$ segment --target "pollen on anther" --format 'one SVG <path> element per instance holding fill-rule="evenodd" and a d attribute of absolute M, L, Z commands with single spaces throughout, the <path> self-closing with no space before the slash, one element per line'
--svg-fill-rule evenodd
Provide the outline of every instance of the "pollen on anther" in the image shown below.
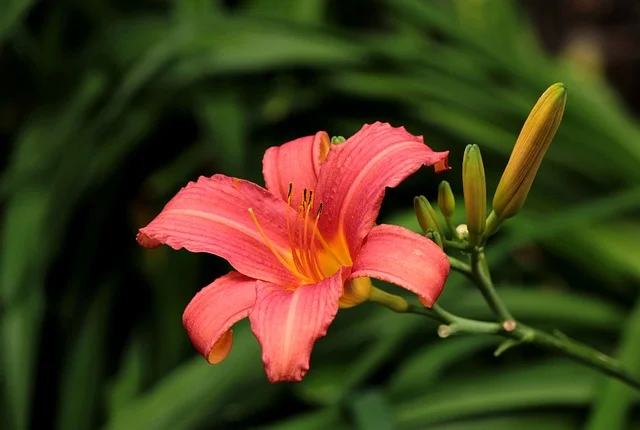
<path fill-rule="evenodd" d="M 317 213 L 317 215 L 315 216 L 319 217 L 322 213 L 323 208 L 323 204 L 322 201 L 319 205 Z"/>
<path fill-rule="evenodd" d="M 290 182 L 289 185 L 288 192 L 288 196 L 287 194 L 288 199 L 292 197 L 291 196 L 293 192 L 293 183 Z"/>

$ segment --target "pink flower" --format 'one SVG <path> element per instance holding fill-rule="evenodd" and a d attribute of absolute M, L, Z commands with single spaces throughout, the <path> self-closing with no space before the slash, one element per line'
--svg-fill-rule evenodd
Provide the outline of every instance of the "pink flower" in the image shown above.
<path fill-rule="evenodd" d="M 375 123 L 364 127 L 344 143 L 332 146 L 325 131 L 267 149 L 262 163 L 266 189 L 247 181 L 222 175 L 203 177 L 181 189 L 150 224 L 140 230 L 137 239 L 142 246 L 151 247 L 166 244 L 173 248 L 214 254 L 225 259 L 236 269 L 205 287 L 191 300 L 183 315 L 183 323 L 195 347 L 212 364 L 221 362 L 231 350 L 233 324 L 247 316 L 261 348 L 266 372 L 271 382 L 301 380 L 307 371 L 314 342 L 325 334 L 340 307 L 349 307 L 367 300 L 371 285 L 369 277 L 391 282 L 416 294 L 425 305 L 432 306 L 442 290 L 450 269 L 447 257 L 434 243 L 422 236 L 397 226 L 374 225 L 387 187 L 393 187 L 424 165 L 445 169 L 448 152 L 435 152 L 425 145 L 422 138 L 411 135 L 403 128 L 393 128 L 389 124 Z"/>

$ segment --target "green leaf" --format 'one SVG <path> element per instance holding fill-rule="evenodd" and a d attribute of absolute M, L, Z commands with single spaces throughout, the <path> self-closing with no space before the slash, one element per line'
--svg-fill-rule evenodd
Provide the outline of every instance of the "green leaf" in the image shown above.
<path fill-rule="evenodd" d="M 125 408 L 142 390 L 145 373 L 146 362 L 145 349 L 143 345 L 144 339 L 137 331 L 132 338 L 123 356 L 121 367 L 114 379 L 109 385 L 107 396 L 108 396 L 107 407 L 109 417 L 114 416 L 120 410 Z"/>
<path fill-rule="evenodd" d="M 29 10 L 35 2 L 34 0 L 3 0 L 0 4 L 0 43 L 4 42 L 5 38 L 9 35 L 12 30 Z"/>
<path fill-rule="evenodd" d="M 202 95 L 199 99 L 199 119 L 207 132 L 208 138 L 205 146 L 206 152 L 215 155 L 219 161 L 225 160 L 220 164 L 220 171 L 236 177 L 242 177 L 245 170 L 248 122 L 245 108 L 240 101 L 236 92 L 226 90 L 222 90 L 213 95 Z"/>
<path fill-rule="evenodd" d="M 29 421 L 30 402 L 35 374 L 35 366 L 38 355 L 39 331 L 44 308 L 44 297 L 42 286 L 44 275 L 43 261 L 49 250 L 43 249 L 42 240 L 46 235 L 45 224 L 48 206 L 50 202 L 49 196 L 34 189 L 16 195 L 7 202 L 2 237 L 2 253 L 0 257 L 0 302 L 5 309 L 2 318 L 3 340 L 1 352 L 2 371 L 5 383 L 3 385 L 14 427 L 19 430 L 27 428 Z"/>
<path fill-rule="evenodd" d="M 234 330 L 234 346 L 228 358 L 221 364 L 212 366 L 199 356 L 182 365 L 158 383 L 149 391 L 133 400 L 125 408 L 118 410 L 105 425 L 104 430 L 123 430 L 149 428 L 157 430 L 165 429 L 169 430 L 190 429 L 206 420 L 209 425 L 213 426 L 224 419 L 223 411 L 227 408 L 231 399 L 246 399 L 248 387 L 261 398 L 262 403 L 268 405 L 265 400 L 273 396 L 278 387 L 268 384 L 261 364 L 257 343 L 249 331 L 246 323 L 242 323 L 239 328 Z"/>
<path fill-rule="evenodd" d="M 21 300 L 15 302 L 3 312 L 0 318 L 0 324 L 2 339 L 0 350 L 2 354 L 2 363 L 4 398 L 8 405 L 6 412 L 7 418 L 12 424 L 11 428 L 15 430 L 25 430 L 30 428 L 30 417 L 31 403 L 38 353 L 37 349 L 40 333 L 40 326 L 44 310 L 44 299 L 42 293 L 36 289 L 25 293 Z"/>
<path fill-rule="evenodd" d="M 104 77 L 99 73 L 92 72 L 87 74 L 71 95 L 68 101 L 55 109 L 44 108 L 36 112 L 21 130 L 17 138 L 13 143 L 9 166 L 2 176 L 2 191 L 6 194 L 10 190 L 17 191 L 18 187 L 42 183 L 48 185 L 48 181 L 42 179 L 51 174 L 59 166 L 60 160 L 65 160 L 65 155 L 73 153 L 69 142 L 80 133 L 88 112 L 105 89 Z M 68 156 L 73 159 L 73 154 Z M 47 141 L 47 145 L 42 144 Z"/>
<path fill-rule="evenodd" d="M 523 412 L 506 415 L 484 417 L 480 416 L 458 421 L 442 423 L 429 426 L 428 430 L 485 430 L 489 429 L 494 430 L 538 430 L 542 429 L 547 430 L 565 430 L 577 428 L 573 414 L 551 413 L 524 413 Z"/>
<path fill-rule="evenodd" d="M 224 21 L 205 22 L 201 26 L 192 28 L 184 41 L 184 50 L 181 54 L 181 61 L 177 62 L 167 77 L 170 84 L 183 86 L 207 75 L 256 72 L 300 66 L 331 67 L 358 63 L 364 59 L 366 52 L 358 45 L 332 35 L 320 32 L 299 31 L 279 23 L 247 19 L 229 19 Z"/>
<path fill-rule="evenodd" d="M 0 259 L 0 298 L 5 306 L 10 306 L 23 291 L 38 290 L 38 274 L 43 275 L 38 256 L 43 256 L 40 252 L 42 237 L 46 234 L 45 224 L 51 198 L 38 190 L 34 189 L 18 193 L 7 202 L 3 228 L 4 234 L 2 238 L 2 253 Z"/>
<path fill-rule="evenodd" d="M 319 368 L 315 368 L 306 375 L 303 382 L 295 386 L 295 390 L 301 398 L 309 402 L 332 405 L 340 403 L 353 390 L 362 383 L 384 364 L 411 335 L 415 326 L 421 322 L 417 319 L 403 318 L 384 309 L 377 310 L 371 305 L 364 324 L 343 328 L 339 333 L 345 337 L 328 336 L 326 340 L 314 347 L 314 357 L 323 358 L 326 350 L 328 363 Z M 353 348 L 352 336 L 357 336 L 363 340 L 370 336 L 370 341 L 365 346 L 358 348 L 355 354 L 347 360 L 339 360 L 334 356 L 338 350 L 340 340 L 346 340 L 347 346 Z M 379 311 L 377 315 L 373 313 Z"/>
<path fill-rule="evenodd" d="M 108 328 L 108 315 L 111 298 L 112 284 L 105 284 L 100 289 L 92 301 L 86 313 L 84 320 L 78 325 L 79 329 L 76 339 L 70 344 L 62 370 L 62 379 L 58 396 L 57 419 L 56 428 L 62 430 L 81 430 L 94 428 L 105 369 L 105 359 L 107 355 L 105 340 Z"/>
<path fill-rule="evenodd" d="M 567 328 L 595 329 L 609 331 L 614 330 L 621 325 L 624 320 L 624 311 L 615 305 L 596 298 L 570 291 L 540 287 L 520 288 L 498 285 L 497 289 L 509 309 L 523 321 L 533 321 L 555 325 Z M 472 291 L 458 298 L 454 303 L 442 302 L 455 313 L 476 318 L 490 318 L 490 314 L 478 291 Z"/>
<path fill-rule="evenodd" d="M 351 406 L 356 428 L 364 430 L 391 430 L 397 428 L 391 407 L 388 402 L 380 391 L 368 391 L 368 392 L 357 394 Z"/>
<path fill-rule="evenodd" d="M 448 420 L 465 418 L 483 414 L 549 406 L 570 406 L 583 405 L 592 399 L 595 392 L 595 372 L 573 363 L 559 360 L 513 369 L 506 369 L 488 374 L 472 375 L 456 379 L 448 379 L 430 387 L 427 394 L 416 397 L 397 406 L 397 417 L 402 427 L 416 428 Z"/>
<path fill-rule="evenodd" d="M 628 423 L 633 405 L 640 400 L 640 393 L 627 385 L 613 379 L 607 379 L 603 378 L 599 381 L 601 385 L 592 408 L 586 429 L 591 430 L 602 430 L 632 428 Z M 635 308 L 625 323 L 620 348 L 619 359 L 621 364 L 632 374 L 640 378 L 640 340 L 640 300 L 637 300 Z"/>
<path fill-rule="evenodd" d="M 177 0 L 173 2 L 174 4 L 174 13 L 178 21 L 183 21 L 186 23 L 190 21 L 199 20 L 209 16 L 214 13 L 221 13 L 221 0 Z"/>
<path fill-rule="evenodd" d="M 257 427 L 263 430 L 297 430 L 301 429 L 310 430 L 323 430 L 328 429 L 345 430 L 354 428 L 346 422 L 337 407 L 326 407 L 317 411 L 298 415 L 278 423 L 266 426 Z"/>
<path fill-rule="evenodd" d="M 498 342 L 498 338 L 481 336 L 467 336 L 457 338 L 439 339 L 436 343 L 427 345 L 411 355 L 392 377 L 387 389 L 390 397 L 404 399 L 421 394 L 425 388 L 437 380 L 447 368 L 459 366 L 463 362 L 479 352 L 493 346 Z"/>
<path fill-rule="evenodd" d="M 244 10 L 248 15 L 263 18 L 269 18 L 279 20 L 285 20 L 297 24 L 312 25 L 316 25 L 320 24 L 325 6 L 325 0 L 310 0 L 301 2 L 296 0 L 283 0 L 278 2 L 274 2 L 270 0 L 251 0 Z"/>

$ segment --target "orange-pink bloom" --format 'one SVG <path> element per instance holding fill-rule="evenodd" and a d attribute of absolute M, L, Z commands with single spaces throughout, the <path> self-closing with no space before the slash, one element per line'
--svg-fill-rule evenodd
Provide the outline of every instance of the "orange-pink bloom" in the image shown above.
<path fill-rule="evenodd" d="M 137 241 L 146 248 L 165 244 L 176 249 L 210 253 L 226 259 L 235 269 L 202 289 L 190 302 L 183 315 L 183 323 L 196 349 L 211 363 L 221 362 L 232 348 L 232 325 L 246 317 L 250 319 L 251 328 L 261 346 L 266 373 L 271 382 L 301 380 L 307 371 L 314 341 L 325 335 L 340 306 L 347 307 L 366 300 L 369 277 L 391 282 L 418 295 L 422 303 L 432 305 L 441 292 L 449 272 L 448 259 L 441 249 L 428 239 L 401 227 L 375 224 L 386 187 L 394 187 L 422 166 L 436 165 L 436 169 L 445 169 L 448 152 L 433 152 L 420 137 L 411 135 L 403 128 L 393 128 L 389 124 L 375 123 L 364 127 L 344 143 L 331 145 L 327 133 L 321 132 L 268 149 L 262 159 L 266 189 L 247 181 L 222 175 L 203 177 L 181 189 L 150 224 L 139 231 Z"/>

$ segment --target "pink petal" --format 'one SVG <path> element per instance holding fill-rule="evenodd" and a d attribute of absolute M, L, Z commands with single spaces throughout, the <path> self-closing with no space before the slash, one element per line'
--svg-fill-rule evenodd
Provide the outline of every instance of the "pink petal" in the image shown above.
<path fill-rule="evenodd" d="M 281 255 L 288 254 L 290 250 L 286 227 L 286 203 L 266 190 L 250 182 L 221 175 L 215 175 L 210 178 L 202 177 L 182 188 L 149 225 L 140 229 L 137 239 L 141 245 L 151 247 L 163 243 L 175 249 L 185 248 L 192 252 L 204 252 L 214 254 L 226 259 L 238 271 L 249 277 L 294 286 L 298 281 L 275 256 L 266 244 L 247 210 L 252 208 L 265 234 Z"/>
<path fill-rule="evenodd" d="M 256 299 L 256 280 L 247 277 L 237 272 L 229 272 L 198 292 L 185 309 L 182 320 L 185 328 L 195 348 L 212 364 L 216 364 L 222 361 L 228 354 L 231 348 L 232 340 L 231 326 L 248 315 Z"/>
<path fill-rule="evenodd" d="M 325 335 L 338 310 L 338 302 L 342 292 L 342 273 L 340 269 L 336 274 L 315 284 L 303 285 L 292 291 L 277 285 L 261 282 L 257 282 L 257 300 L 249 316 L 251 327 L 262 348 L 262 357 L 269 382 L 290 381 L 300 381 L 309 369 L 309 361 L 314 342 L 319 338 Z"/>
<path fill-rule="evenodd" d="M 367 125 L 345 142 L 332 148 L 325 162 L 321 167 L 316 198 L 324 203 L 323 213 L 320 219 L 319 228 L 327 240 L 331 240 L 338 234 L 342 234 L 348 245 L 351 255 L 356 255 L 362 241 L 374 224 L 380 208 L 386 187 L 395 187 L 422 166 L 430 166 L 447 159 L 448 152 L 435 152 L 425 145 L 422 137 L 411 135 L 403 127 L 395 128 L 386 123 L 377 122 L 371 125 Z"/>
<path fill-rule="evenodd" d="M 386 225 L 378 225 L 371 230 L 359 254 L 356 258 L 350 278 L 365 277 L 371 277 L 396 284 L 418 295 L 424 305 L 430 307 L 436 301 L 443 289 L 450 270 L 450 266 L 447 255 L 434 243 L 425 237 L 398 226 Z"/>
<path fill-rule="evenodd" d="M 265 180 L 266 188 L 286 201 L 288 196 L 290 182 L 294 184 L 294 191 L 298 189 L 297 194 L 301 194 L 304 188 L 311 190 L 316 188 L 317 179 L 321 163 L 325 159 L 330 148 L 330 140 L 326 132 L 321 131 L 312 136 L 307 136 L 289 142 L 277 147 L 271 147 L 265 153 L 263 159 L 263 175 Z"/>

